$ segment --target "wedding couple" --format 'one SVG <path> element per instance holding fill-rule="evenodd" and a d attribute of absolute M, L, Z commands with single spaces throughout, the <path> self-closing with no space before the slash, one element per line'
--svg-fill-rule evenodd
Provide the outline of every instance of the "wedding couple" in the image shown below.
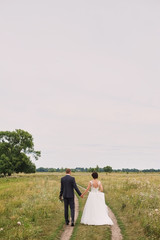
<path fill-rule="evenodd" d="M 90 181 L 87 188 L 84 192 L 83 194 L 80 192 L 76 184 L 75 179 L 75 178 L 71 176 L 71 171 L 70 169 L 66 169 L 66 176 L 62 177 L 61 179 L 60 200 L 64 199 L 64 212 L 66 225 L 69 225 L 68 211 L 68 207 L 70 206 L 71 212 L 71 226 L 74 226 L 75 205 L 74 202 L 74 188 L 81 198 L 89 191 L 90 187 L 92 189 L 89 193 L 83 212 L 82 216 L 81 221 L 82 224 L 93 225 L 113 225 L 112 221 L 108 215 L 108 209 L 106 204 L 105 203 L 105 199 L 101 182 L 98 179 L 98 173 L 93 171 L 92 176 L 93 180 Z"/>

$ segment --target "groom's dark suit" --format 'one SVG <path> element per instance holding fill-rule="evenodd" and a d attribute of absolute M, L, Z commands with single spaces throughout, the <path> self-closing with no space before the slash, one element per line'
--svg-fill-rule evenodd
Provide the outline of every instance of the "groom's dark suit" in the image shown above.
<path fill-rule="evenodd" d="M 60 199 L 63 195 L 64 203 L 64 211 L 66 224 L 70 223 L 69 222 L 68 217 L 68 206 L 70 205 L 71 213 L 71 217 L 73 224 L 74 222 L 74 214 L 75 210 L 74 197 L 74 188 L 80 197 L 81 195 L 81 193 L 78 188 L 75 181 L 75 178 L 69 175 L 70 174 L 65 174 L 67 175 L 61 178 L 61 182 Z"/>

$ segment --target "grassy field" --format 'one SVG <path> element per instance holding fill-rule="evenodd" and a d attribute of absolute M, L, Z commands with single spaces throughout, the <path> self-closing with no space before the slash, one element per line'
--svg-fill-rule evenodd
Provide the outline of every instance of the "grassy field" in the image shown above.
<path fill-rule="evenodd" d="M 20 175 L 9 178 L 0 178 L 0 239 L 7 240 L 20 240 L 24 239 L 31 240 L 43 239 L 50 240 L 59 239 L 64 224 L 63 205 L 58 199 L 60 186 L 60 179 L 64 174 L 51 173 L 37 174 L 30 175 Z M 160 174 L 156 173 L 155 174 L 141 173 L 136 174 L 128 173 L 110 173 L 112 174 L 99 173 L 99 179 L 103 185 L 107 203 L 111 208 L 117 217 L 119 223 L 123 233 L 124 239 L 133 240 L 147 240 L 160 239 Z M 83 199 L 79 198 L 80 208 L 80 214 L 73 233 L 72 240 L 84 239 L 89 240 L 111 239 L 111 232 L 109 227 L 105 226 L 99 226 L 95 227 L 91 226 L 87 226 L 80 224 L 80 220 L 82 212 L 87 196 Z M 72 175 L 76 177 L 76 182 L 85 188 L 91 178 L 91 173 L 73 173 Z"/>
<path fill-rule="evenodd" d="M 58 200 L 59 192 L 59 180 L 58 176 L 39 174 L 34 175 L 22 175 L 21 177 L 1 178 L 0 181 L 0 239 L 7 240 L 22 240 L 53 239 L 58 239 L 58 235 L 59 235 L 64 223 L 63 212 L 63 204 Z"/>

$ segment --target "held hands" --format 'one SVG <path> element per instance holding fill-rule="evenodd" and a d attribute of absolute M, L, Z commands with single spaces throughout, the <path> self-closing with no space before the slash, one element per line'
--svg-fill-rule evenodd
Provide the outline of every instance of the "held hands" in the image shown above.
<path fill-rule="evenodd" d="M 84 196 L 84 194 L 80 194 L 82 195 L 79 197 L 83 198 Z"/>

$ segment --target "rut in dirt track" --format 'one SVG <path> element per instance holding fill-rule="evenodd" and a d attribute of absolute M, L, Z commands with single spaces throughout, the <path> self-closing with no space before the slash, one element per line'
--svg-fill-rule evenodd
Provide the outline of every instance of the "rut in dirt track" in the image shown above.
<path fill-rule="evenodd" d="M 65 226 L 65 229 L 63 233 L 62 234 L 60 239 L 63 240 L 69 240 L 72 234 L 74 227 L 71 227 L 70 225 L 66 225 L 68 226 Z M 75 223 L 76 221 L 78 216 L 79 210 L 79 204 L 78 199 L 75 194 Z"/>

